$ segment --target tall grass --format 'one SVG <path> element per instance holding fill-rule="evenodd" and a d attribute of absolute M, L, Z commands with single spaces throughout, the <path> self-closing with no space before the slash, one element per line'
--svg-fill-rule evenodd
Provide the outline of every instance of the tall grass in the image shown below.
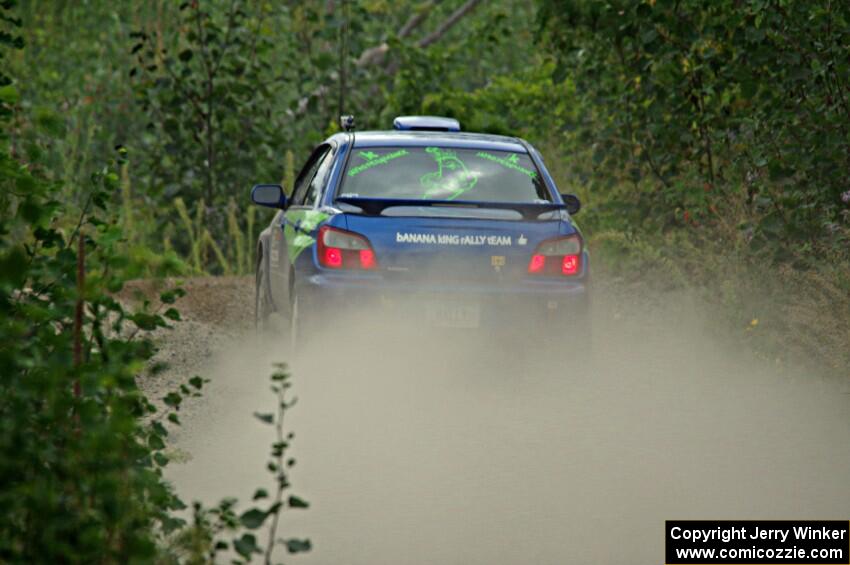
<path fill-rule="evenodd" d="M 197 274 L 209 274 L 218 272 L 225 275 L 251 274 L 253 267 L 253 257 L 256 217 L 256 209 L 252 206 L 242 209 L 233 198 L 229 199 L 226 211 L 227 241 L 223 246 L 215 239 L 205 225 L 206 205 L 204 199 L 198 200 L 193 216 L 183 199 L 179 197 L 174 199 L 174 207 L 180 220 L 181 233 L 188 243 L 188 259 L 192 271 Z M 165 244 L 172 245 L 170 237 Z"/>
<path fill-rule="evenodd" d="M 203 273 L 202 254 L 201 246 L 202 238 L 200 232 L 201 228 L 197 227 L 190 216 L 189 211 L 184 201 L 181 197 L 174 198 L 174 205 L 183 226 L 184 232 L 188 239 L 190 251 L 189 256 L 190 265 L 195 273 Z M 203 218 L 204 202 L 202 198 L 197 205 L 197 216 L 200 224 Z"/>
<path fill-rule="evenodd" d="M 120 183 L 122 207 L 122 212 L 121 216 L 122 228 L 125 238 L 129 241 L 131 245 L 137 243 L 139 238 L 136 228 L 134 209 L 135 208 L 132 196 L 132 189 L 128 169 L 128 164 L 124 163 L 121 167 L 120 172 Z"/>
<path fill-rule="evenodd" d="M 288 197 L 291 196 L 294 187 L 295 175 L 294 153 L 290 150 L 287 150 L 285 154 L 284 165 L 284 175 L 281 183 L 285 192 Z"/>

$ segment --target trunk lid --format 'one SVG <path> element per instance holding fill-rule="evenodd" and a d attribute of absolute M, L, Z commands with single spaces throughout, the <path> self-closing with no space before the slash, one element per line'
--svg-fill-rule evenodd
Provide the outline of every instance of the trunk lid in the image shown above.
<path fill-rule="evenodd" d="M 345 214 L 348 229 L 368 238 L 374 250 L 380 270 L 387 276 L 400 278 L 444 280 L 489 281 L 524 276 L 531 256 L 540 242 L 559 235 L 561 224 L 559 214 L 551 212 L 549 220 L 497 219 L 490 217 L 404 217 Z"/>

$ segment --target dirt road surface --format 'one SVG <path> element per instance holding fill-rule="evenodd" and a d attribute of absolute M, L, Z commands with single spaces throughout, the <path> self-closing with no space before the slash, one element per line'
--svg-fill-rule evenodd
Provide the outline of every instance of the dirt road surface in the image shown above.
<path fill-rule="evenodd" d="M 280 534 L 312 538 L 314 551 L 286 560 L 295 563 L 369 564 L 662 563 L 664 519 L 846 519 L 850 502 L 850 398 L 841 385 L 800 369 L 776 367 L 707 329 L 705 312 L 685 296 L 635 297 L 626 292 L 596 294 L 594 316 L 595 363 L 579 370 L 568 343 L 554 356 L 502 342 L 487 334 L 469 336 L 417 328 L 411 331 L 368 323 L 353 332 L 330 321 L 326 332 L 295 359 L 289 359 L 281 335 L 261 339 L 250 330 L 253 282 L 247 278 L 193 280 L 181 309 L 188 321 L 161 339 L 162 354 L 174 367 L 147 387 L 155 393 L 182 376 L 197 374 L 213 379 L 203 397 L 185 406 L 184 424 L 172 440 L 187 460 L 169 467 L 168 475 L 185 499 L 213 503 L 225 496 L 238 496 L 244 509 L 256 487 L 272 488 L 265 466 L 273 431 L 252 417 L 254 411 L 270 412 L 275 404 L 266 380 L 273 361 L 292 361 L 298 404 L 287 417 L 287 427 L 295 432 L 293 490 L 311 502 L 309 510 L 285 512 Z"/>

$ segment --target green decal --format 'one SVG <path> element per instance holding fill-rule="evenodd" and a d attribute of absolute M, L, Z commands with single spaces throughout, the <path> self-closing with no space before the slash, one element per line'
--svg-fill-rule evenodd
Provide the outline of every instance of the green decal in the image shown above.
<path fill-rule="evenodd" d="M 409 154 L 407 150 L 402 149 L 382 156 L 380 156 L 370 151 L 362 151 L 357 154 L 367 161 L 348 170 L 348 175 L 352 177 L 375 166 L 385 164 L 395 159 L 405 156 Z"/>
<path fill-rule="evenodd" d="M 289 260 L 293 264 L 301 253 L 315 242 L 315 238 L 311 234 L 321 222 L 328 218 L 329 214 L 314 210 L 292 210 L 286 213 L 287 222 L 284 228 L 284 234 L 287 246 Z M 298 224 L 299 228 L 297 231 L 292 224 Z"/>
<path fill-rule="evenodd" d="M 537 177 L 537 172 L 523 167 L 517 164 L 519 159 L 517 154 L 513 153 L 508 157 L 500 157 L 484 152 L 478 152 L 477 156 L 500 164 L 505 167 L 522 173 L 529 176 L 533 179 Z"/>
<path fill-rule="evenodd" d="M 438 166 L 438 170 L 424 175 L 420 179 L 420 184 L 426 189 L 423 200 L 440 193 L 449 193 L 445 200 L 452 200 L 460 196 L 474 187 L 478 179 L 457 156 L 455 152 L 434 147 L 428 147 L 425 151 L 433 156 Z"/>

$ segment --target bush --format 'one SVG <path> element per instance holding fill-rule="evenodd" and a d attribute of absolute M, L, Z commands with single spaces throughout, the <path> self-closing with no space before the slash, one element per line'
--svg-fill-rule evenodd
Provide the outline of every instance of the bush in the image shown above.
<path fill-rule="evenodd" d="M 260 415 L 262 420 L 276 424 L 277 437 L 272 448 L 275 495 L 267 508 L 251 508 L 236 517 L 234 501 L 226 500 L 215 509 L 195 508 L 195 523 L 190 526 L 175 513 L 186 508 L 163 477 L 163 469 L 169 462 L 165 449 L 169 426 L 179 425 L 178 411 L 185 398 L 199 395 L 205 380 L 194 376 L 162 399 L 163 408 L 156 408 L 137 388 L 137 377 L 145 371 L 156 373 L 165 367 L 149 363 L 155 348 L 148 333 L 181 319 L 173 304 L 184 293 L 178 288 L 161 293 L 155 310 L 147 300 L 138 310 L 127 310 L 115 297 L 129 277 L 140 273 L 171 274 L 183 267 L 172 253 L 157 254 L 126 239 L 124 231 L 130 223 L 125 210 L 111 202 L 127 172 L 127 150 L 118 146 L 115 158 L 92 174 L 78 207 L 59 199 L 59 184 L 40 161 L 26 160 L 11 145 L 6 126 L 20 109 L 17 82 L 0 72 L 0 422 L 0 561 L 12 563 L 103 563 L 203 561 L 230 547 L 248 562 L 259 550 L 252 531 L 272 519 L 264 555 L 267 561 L 279 544 L 292 553 L 310 550 L 309 540 L 277 538 L 276 531 L 283 508 L 305 508 L 308 504 L 296 496 L 283 497 L 289 486 L 287 471 L 294 461 L 283 457 L 291 434 L 284 434 L 282 414 L 293 404 L 285 398 L 289 376 L 281 367 L 272 377 L 278 400 L 278 414 Z M 0 32 L 0 59 L 23 44 L 16 31 L 22 24 L 11 11 L 13 2 L 0 3 L 0 21 L 12 29 Z M 208 543 L 184 544 L 190 538 Z"/>

